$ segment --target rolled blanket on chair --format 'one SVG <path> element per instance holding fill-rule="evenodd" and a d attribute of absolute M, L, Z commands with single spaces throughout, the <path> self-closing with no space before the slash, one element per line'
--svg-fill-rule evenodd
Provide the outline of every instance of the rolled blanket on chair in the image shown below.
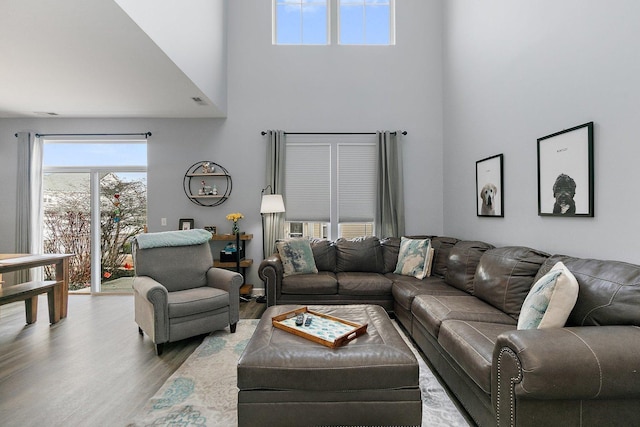
<path fill-rule="evenodd" d="M 191 230 L 169 231 L 165 232 L 147 233 L 137 235 L 135 238 L 140 249 L 144 249 L 160 247 L 181 246 L 198 245 L 207 242 L 211 239 L 211 233 L 203 229 L 193 229 Z"/>

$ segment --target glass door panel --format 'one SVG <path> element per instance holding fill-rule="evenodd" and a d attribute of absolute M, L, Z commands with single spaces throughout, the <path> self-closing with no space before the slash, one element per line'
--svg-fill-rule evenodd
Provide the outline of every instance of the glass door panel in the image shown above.
<path fill-rule="evenodd" d="M 131 246 L 133 237 L 145 231 L 146 223 L 146 208 L 147 204 L 146 195 L 146 173 L 122 172 L 100 172 L 99 176 L 100 244 L 101 253 L 100 266 L 100 287 L 99 292 L 114 292 L 121 293 L 132 292 L 132 278 L 134 274 Z"/>
<path fill-rule="evenodd" d="M 85 172 L 73 172 L 71 173 L 45 173 L 43 177 L 43 206 L 44 212 L 43 237 L 45 253 L 70 253 L 75 254 L 70 260 L 70 274 L 69 291 L 89 292 L 91 283 L 91 217 L 90 194 L 90 174 Z M 55 276 L 55 269 L 51 267 L 45 267 L 45 278 L 51 281 Z"/>

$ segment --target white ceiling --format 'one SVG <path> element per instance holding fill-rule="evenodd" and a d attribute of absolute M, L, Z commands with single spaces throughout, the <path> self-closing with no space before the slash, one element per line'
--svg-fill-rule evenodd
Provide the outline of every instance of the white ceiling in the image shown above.
<path fill-rule="evenodd" d="M 48 117 L 53 113 L 65 117 L 222 117 L 224 113 L 190 80 L 128 15 L 112 0 L 0 0 L 0 118 L 21 117 Z M 206 105 L 194 102 L 193 97 L 199 97 Z"/>

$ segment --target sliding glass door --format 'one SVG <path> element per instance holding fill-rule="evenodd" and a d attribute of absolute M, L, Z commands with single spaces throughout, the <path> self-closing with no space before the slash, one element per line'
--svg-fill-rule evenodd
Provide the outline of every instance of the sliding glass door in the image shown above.
<path fill-rule="evenodd" d="M 133 261 L 131 255 L 131 243 L 133 236 L 146 230 L 146 141 L 113 141 L 109 142 L 71 141 L 44 141 L 43 191 L 44 221 L 43 225 L 44 249 L 47 253 L 73 253 L 70 272 L 70 292 L 131 292 L 131 278 L 133 274 Z M 122 153 L 134 154 L 123 157 Z"/>

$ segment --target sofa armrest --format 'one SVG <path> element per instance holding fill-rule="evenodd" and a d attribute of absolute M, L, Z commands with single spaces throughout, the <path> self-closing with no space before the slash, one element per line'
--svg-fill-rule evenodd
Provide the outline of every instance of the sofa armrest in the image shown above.
<path fill-rule="evenodd" d="M 142 330 L 146 332 L 157 345 L 168 341 L 169 335 L 168 306 L 168 291 L 164 286 L 155 280 L 148 276 L 135 276 L 133 280 L 135 315 L 135 320 Z"/>
<path fill-rule="evenodd" d="M 515 416 L 516 401 L 520 399 L 545 399 L 570 400 L 636 398 L 640 397 L 640 326 L 590 326 L 535 330 L 517 330 L 504 333 L 498 337 L 493 356 L 492 373 L 492 399 L 499 425 L 508 425 Z"/>
<path fill-rule="evenodd" d="M 239 273 L 233 271 L 220 268 L 212 267 L 207 272 L 207 282 L 209 286 L 223 290 L 229 293 L 229 302 L 230 306 L 229 311 L 229 320 L 230 324 L 234 324 L 238 322 L 239 318 L 239 308 L 240 288 L 244 282 L 243 276 Z"/>
<path fill-rule="evenodd" d="M 262 261 L 259 267 L 258 274 L 261 280 L 263 281 L 267 298 L 267 306 L 275 305 L 278 298 L 281 294 L 281 289 L 283 274 L 283 266 L 280 257 L 276 252 Z"/>

